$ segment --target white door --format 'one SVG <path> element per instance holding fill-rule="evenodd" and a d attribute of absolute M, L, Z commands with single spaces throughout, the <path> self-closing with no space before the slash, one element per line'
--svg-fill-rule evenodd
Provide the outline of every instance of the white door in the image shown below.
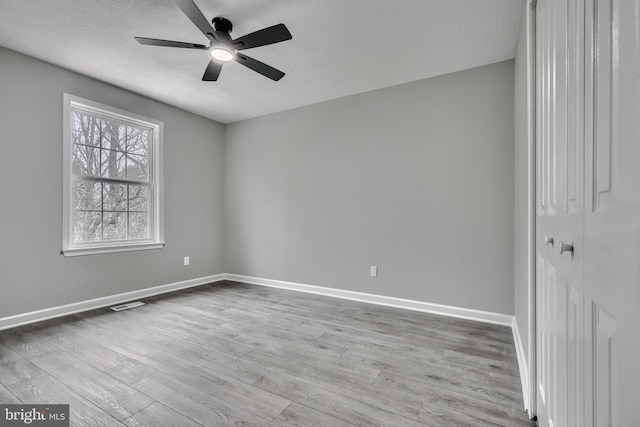
<path fill-rule="evenodd" d="M 537 414 L 540 426 L 640 427 L 640 6 L 640 0 L 538 0 L 536 10 L 536 57 L 537 233 L 536 278 Z"/>
<path fill-rule="evenodd" d="M 588 366 L 586 397 L 587 426 L 640 426 L 640 133 L 639 129 L 640 121 L 640 0 L 587 0 L 587 48 L 592 54 L 592 67 L 587 71 L 586 90 L 587 96 L 585 122 L 587 128 L 585 203 L 585 319 L 587 330 L 585 348 Z"/>
<path fill-rule="evenodd" d="M 584 80 L 583 1 L 538 0 L 536 10 L 537 125 L 536 129 L 537 161 L 537 205 L 536 242 L 538 250 L 536 262 L 537 352 L 537 415 L 540 426 L 582 426 L 580 398 L 582 383 L 582 363 L 584 283 L 583 278 L 584 160 L 584 115 L 583 84 Z"/>

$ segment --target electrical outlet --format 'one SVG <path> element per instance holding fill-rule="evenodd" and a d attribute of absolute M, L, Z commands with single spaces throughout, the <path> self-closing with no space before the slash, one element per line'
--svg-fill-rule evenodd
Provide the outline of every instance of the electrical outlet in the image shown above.
<path fill-rule="evenodd" d="M 190 264 L 190 258 L 189 256 L 185 256 L 184 259 L 184 264 L 185 266 L 189 266 Z"/>
<path fill-rule="evenodd" d="M 378 267 L 376 266 L 371 266 L 370 269 L 370 276 L 373 277 L 377 277 L 378 275 Z"/>

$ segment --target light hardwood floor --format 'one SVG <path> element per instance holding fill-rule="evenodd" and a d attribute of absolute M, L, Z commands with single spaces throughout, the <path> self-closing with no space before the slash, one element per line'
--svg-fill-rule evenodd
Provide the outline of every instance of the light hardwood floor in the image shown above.
<path fill-rule="evenodd" d="M 351 426 L 532 426 L 524 411 L 514 345 L 510 328 L 302 293 L 229 282 L 222 282 L 144 300 L 148 305 L 119 313 L 104 309 L 0 332 L 0 403 L 70 403 L 73 425 L 110 426 Z"/>

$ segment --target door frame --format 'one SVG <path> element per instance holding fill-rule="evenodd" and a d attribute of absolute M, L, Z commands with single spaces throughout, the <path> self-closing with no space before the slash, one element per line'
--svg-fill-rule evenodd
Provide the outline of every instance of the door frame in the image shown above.
<path fill-rule="evenodd" d="M 528 210 L 527 227 L 528 255 L 527 278 L 528 322 L 527 326 L 528 334 L 528 375 L 527 382 L 528 396 L 525 396 L 525 407 L 531 419 L 535 419 L 537 412 L 537 360 L 536 356 L 537 352 L 536 285 L 536 220 L 537 214 L 536 210 L 537 202 L 536 174 L 537 168 L 536 161 L 537 143 L 536 126 L 537 122 L 536 107 L 536 10 L 537 0 L 527 0 L 525 4 L 526 10 L 525 21 L 527 68 L 527 127 L 528 175 L 527 196 Z"/>

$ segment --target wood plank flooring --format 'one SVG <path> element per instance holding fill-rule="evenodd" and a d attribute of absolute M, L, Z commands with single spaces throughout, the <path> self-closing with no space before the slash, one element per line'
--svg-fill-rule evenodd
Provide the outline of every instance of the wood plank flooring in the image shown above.
<path fill-rule="evenodd" d="M 72 426 L 151 426 L 155 427 L 230 426 L 436 426 L 532 426 L 524 411 L 512 333 L 509 328 L 302 293 L 229 282 L 222 282 L 144 300 L 147 305 L 119 313 L 103 309 L 0 332 L 0 403 L 70 403 Z"/>

